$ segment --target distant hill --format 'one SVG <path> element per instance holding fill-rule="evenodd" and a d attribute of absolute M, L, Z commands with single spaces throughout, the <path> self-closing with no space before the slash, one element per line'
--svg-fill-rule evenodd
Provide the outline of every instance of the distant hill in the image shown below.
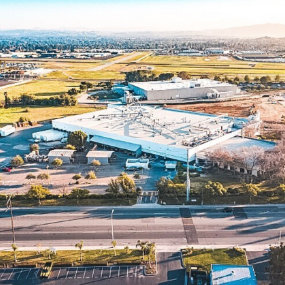
<path fill-rule="evenodd" d="M 197 34 L 201 34 L 207 36 L 231 37 L 240 38 L 256 38 L 269 37 L 280 38 L 285 37 L 285 25 L 281 24 L 262 24 L 258 25 L 246 26 L 239 27 L 235 27 L 223 29 L 213 30 L 209 30 L 205 31 L 197 32 Z"/>

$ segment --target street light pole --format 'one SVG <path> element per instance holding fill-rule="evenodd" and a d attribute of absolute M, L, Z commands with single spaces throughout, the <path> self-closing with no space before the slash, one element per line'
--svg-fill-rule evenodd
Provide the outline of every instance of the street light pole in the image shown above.
<path fill-rule="evenodd" d="M 112 209 L 111 216 L 111 227 L 112 241 L 114 240 L 114 232 L 113 221 L 113 217 L 114 209 Z"/>
<path fill-rule="evenodd" d="M 9 198 L 7 202 L 7 207 L 10 208 L 11 225 L 11 226 L 13 238 L 13 244 L 15 244 L 15 233 L 14 224 L 14 220 L 12 206 L 12 196 L 9 196 Z"/>
<path fill-rule="evenodd" d="M 187 149 L 187 178 L 186 193 L 186 201 L 189 202 L 190 198 L 190 181 L 189 166 L 189 158 L 190 152 L 189 154 L 189 149 Z"/>

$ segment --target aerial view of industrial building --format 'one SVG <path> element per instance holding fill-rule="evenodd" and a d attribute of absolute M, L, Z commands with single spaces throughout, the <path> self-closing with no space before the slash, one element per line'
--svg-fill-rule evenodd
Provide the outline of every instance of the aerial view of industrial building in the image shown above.
<path fill-rule="evenodd" d="M 175 77 L 170 81 L 162 81 L 140 82 L 132 82 L 127 85 L 133 91 L 135 95 L 139 95 L 144 97 L 148 100 L 168 100 L 191 99 L 206 99 L 225 98 L 235 96 L 240 94 L 241 90 L 235 85 L 223 82 L 207 79 L 187 80 L 183 80 L 179 77 Z"/>
<path fill-rule="evenodd" d="M 251 123 L 256 123 L 254 117 L 250 119 L 244 119 L 230 117 L 226 115 L 219 116 L 208 114 L 153 107 L 137 105 L 129 105 L 127 106 L 116 106 L 100 111 L 53 120 L 52 125 L 54 129 L 69 132 L 81 130 L 88 134 L 91 141 L 100 145 L 126 150 L 138 156 L 144 153 L 179 161 L 187 161 L 187 150 L 190 149 L 190 160 L 195 160 L 195 154 L 210 147 L 218 144 L 231 138 L 242 134 L 243 127 Z"/>

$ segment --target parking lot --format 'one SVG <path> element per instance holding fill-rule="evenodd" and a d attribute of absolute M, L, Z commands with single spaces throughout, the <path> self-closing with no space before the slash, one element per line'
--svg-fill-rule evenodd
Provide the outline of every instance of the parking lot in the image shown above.
<path fill-rule="evenodd" d="M 77 267 L 55 267 L 53 268 L 49 278 L 51 280 L 58 280 L 81 279 L 104 280 L 108 279 L 121 278 L 140 278 L 144 277 L 144 267 L 140 265 L 134 265 L 130 266 L 99 266 Z M 5 269 L 0 269 L 0 283 L 6 281 L 17 281 L 21 284 L 30 284 L 34 280 L 39 279 L 40 272 L 40 268 L 7 268 Z"/>

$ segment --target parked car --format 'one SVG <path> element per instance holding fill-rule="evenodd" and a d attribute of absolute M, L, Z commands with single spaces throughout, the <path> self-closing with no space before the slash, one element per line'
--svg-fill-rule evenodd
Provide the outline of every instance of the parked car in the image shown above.
<path fill-rule="evenodd" d="M 223 208 L 222 212 L 228 213 L 232 213 L 233 212 L 233 208 L 231 207 L 227 207 Z"/>
<path fill-rule="evenodd" d="M 42 268 L 40 273 L 40 277 L 43 278 L 48 278 L 51 272 L 53 264 L 52 262 L 46 262 L 44 266 Z"/>
<path fill-rule="evenodd" d="M 6 166 L 8 167 L 3 167 L 2 170 L 4 172 L 11 172 L 12 171 L 12 167 Z"/>

